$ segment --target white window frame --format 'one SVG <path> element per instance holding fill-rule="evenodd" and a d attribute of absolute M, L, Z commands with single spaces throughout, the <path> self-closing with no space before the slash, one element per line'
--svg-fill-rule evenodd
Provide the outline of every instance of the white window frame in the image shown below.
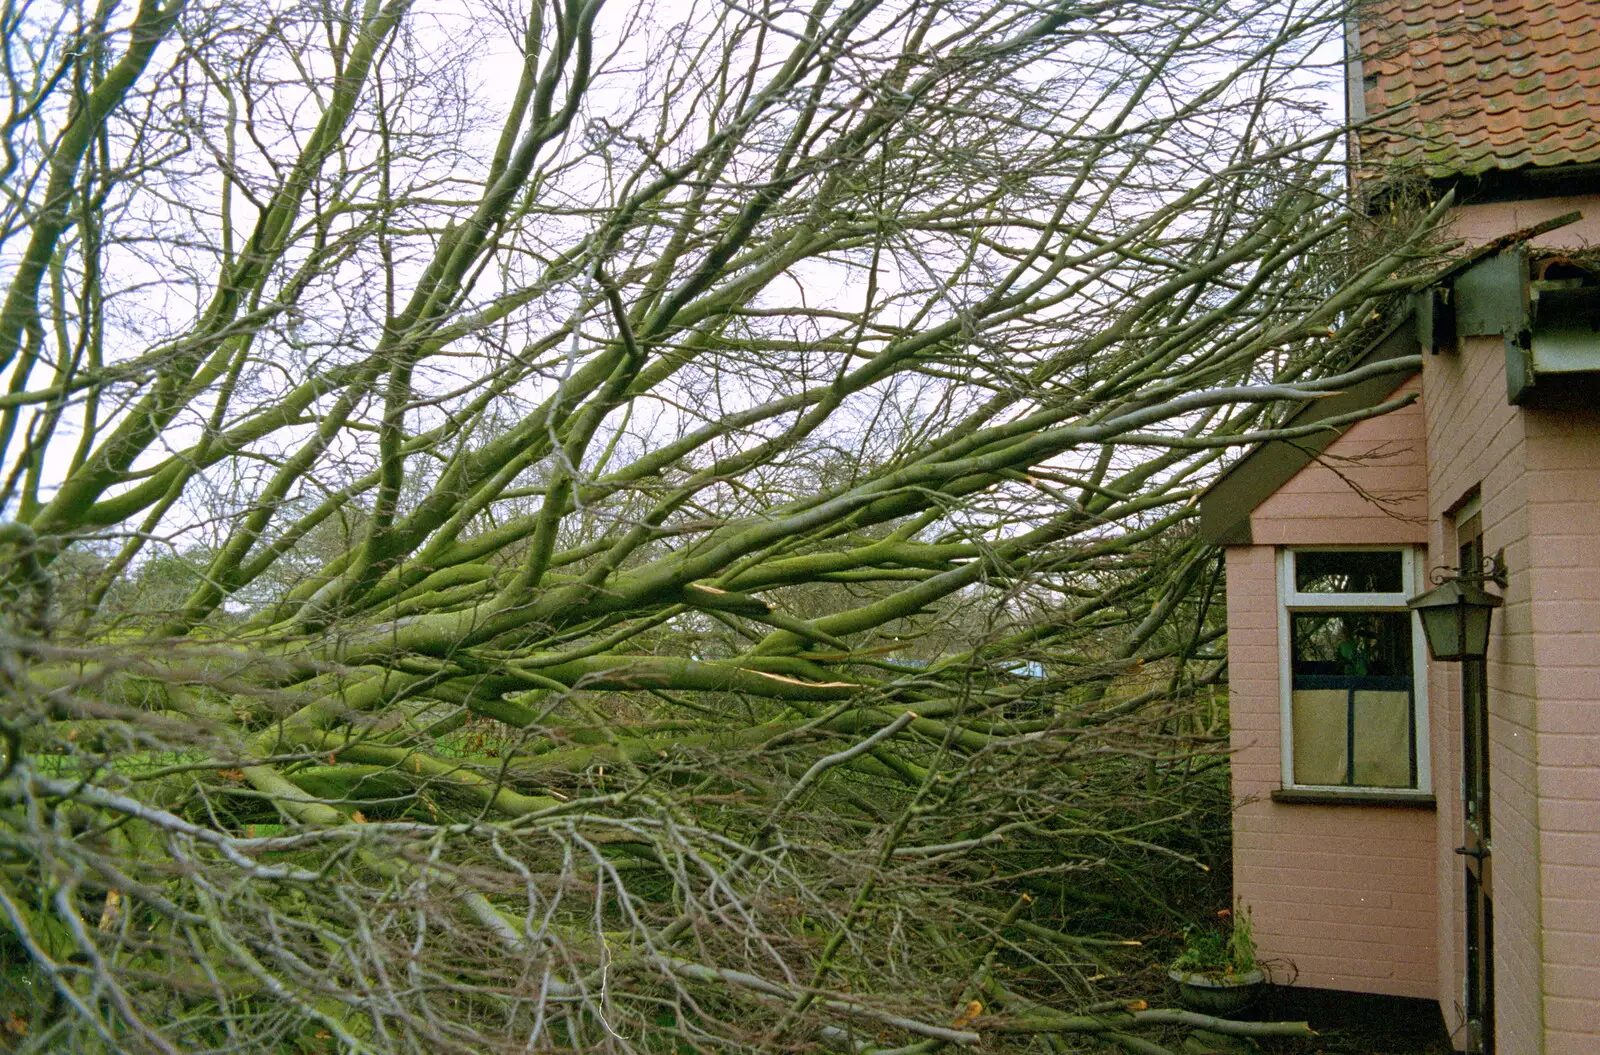
<path fill-rule="evenodd" d="M 1277 557 L 1281 773 L 1281 786 L 1286 789 L 1349 794 L 1356 797 L 1432 798 L 1428 713 L 1426 645 L 1418 617 L 1412 615 L 1413 726 L 1416 748 L 1417 788 L 1296 784 L 1293 779 L 1292 666 L 1291 615 L 1296 612 L 1328 610 L 1409 612 L 1405 600 L 1418 594 L 1427 570 L 1426 551 L 1422 546 L 1400 545 L 1280 546 Z M 1295 587 L 1294 554 L 1310 552 L 1384 552 L 1402 552 L 1402 590 L 1398 593 L 1301 593 Z"/>

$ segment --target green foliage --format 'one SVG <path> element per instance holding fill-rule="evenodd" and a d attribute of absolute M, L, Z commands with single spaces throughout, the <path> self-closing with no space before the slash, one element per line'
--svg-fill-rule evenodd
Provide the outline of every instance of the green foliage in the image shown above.
<path fill-rule="evenodd" d="M 1224 925 L 1191 925 L 1185 929 L 1186 948 L 1170 965 L 1175 969 L 1203 975 L 1236 976 L 1245 974 L 1257 968 L 1258 963 L 1249 908 L 1240 901 L 1235 911 L 1219 913 Z"/>

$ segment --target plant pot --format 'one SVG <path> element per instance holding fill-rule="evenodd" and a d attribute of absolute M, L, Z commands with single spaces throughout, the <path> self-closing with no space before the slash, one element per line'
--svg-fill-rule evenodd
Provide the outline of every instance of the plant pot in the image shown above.
<path fill-rule="evenodd" d="M 1259 968 L 1239 975 L 1223 975 L 1196 973 L 1174 968 L 1169 970 L 1169 977 L 1178 985 L 1181 1001 L 1192 1010 L 1221 1016 L 1225 1016 L 1244 1010 L 1257 999 L 1265 984 L 1265 974 Z"/>

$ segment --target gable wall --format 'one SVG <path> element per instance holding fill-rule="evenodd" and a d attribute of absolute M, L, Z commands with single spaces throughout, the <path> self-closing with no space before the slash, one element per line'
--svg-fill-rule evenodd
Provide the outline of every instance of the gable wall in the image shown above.
<path fill-rule="evenodd" d="M 1253 542 L 1268 545 L 1419 543 L 1426 541 L 1427 493 L 1426 445 L 1421 404 L 1417 402 L 1387 415 L 1358 422 L 1250 514 Z M 1421 376 L 1415 375 L 1396 388 L 1394 397 L 1421 392 Z"/>
<path fill-rule="evenodd" d="M 1233 865 L 1235 892 L 1251 909 L 1260 956 L 1286 966 L 1273 972 L 1276 981 L 1323 988 L 1430 998 L 1437 992 L 1435 817 L 1415 808 L 1273 803 L 1270 793 L 1281 786 L 1277 545 L 1299 544 L 1413 543 L 1425 539 L 1425 444 L 1421 409 L 1415 405 L 1385 417 L 1358 423 L 1256 510 L 1251 522 L 1256 545 L 1228 547 L 1227 562 L 1233 795 L 1235 800 Z M 1362 498 L 1340 474 L 1386 502 L 1381 508 Z M 1415 378 L 1401 388 L 1416 390 Z"/>

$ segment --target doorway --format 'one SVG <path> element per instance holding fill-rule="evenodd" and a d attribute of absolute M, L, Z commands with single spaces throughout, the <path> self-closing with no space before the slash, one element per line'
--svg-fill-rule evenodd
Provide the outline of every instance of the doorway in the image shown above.
<path fill-rule="evenodd" d="M 1493 890 L 1490 801 L 1490 749 L 1488 715 L 1487 665 L 1485 659 L 1465 659 L 1460 663 L 1463 742 L 1463 844 L 1455 850 L 1462 857 L 1465 868 L 1466 937 L 1465 992 L 1468 1055 L 1494 1055 Z M 1484 567 L 1481 511 L 1473 507 L 1456 521 L 1461 573 L 1474 575 Z"/>

